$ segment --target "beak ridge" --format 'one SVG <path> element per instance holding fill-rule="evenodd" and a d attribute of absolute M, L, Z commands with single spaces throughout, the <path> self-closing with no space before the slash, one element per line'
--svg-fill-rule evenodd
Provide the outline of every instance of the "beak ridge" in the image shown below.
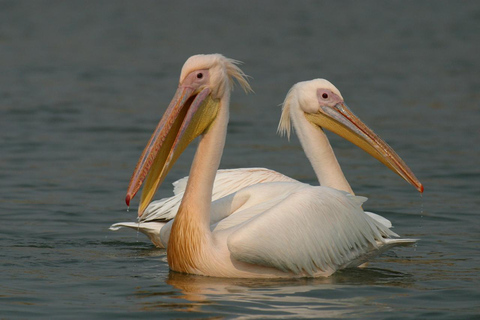
<path fill-rule="evenodd" d="M 315 114 L 306 114 L 307 120 L 337 134 L 351 142 L 359 147 L 381 162 L 416 188 L 419 192 L 423 193 L 423 186 L 410 169 L 395 151 L 383 140 L 377 135 L 352 112 L 345 103 L 341 102 L 332 107 L 322 106 L 322 112 Z"/>

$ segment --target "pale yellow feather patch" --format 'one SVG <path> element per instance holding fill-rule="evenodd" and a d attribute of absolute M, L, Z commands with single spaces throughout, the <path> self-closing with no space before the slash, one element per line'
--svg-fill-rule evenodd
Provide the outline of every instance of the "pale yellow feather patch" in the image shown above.
<path fill-rule="evenodd" d="M 228 77 L 230 81 L 230 89 L 233 89 L 233 85 L 234 83 L 233 79 L 236 79 L 239 84 L 244 91 L 246 93 L 253 92 L 250 85 L 248 81 L 248 76 L 237 66 L 242 64 L 242 62 L 233 59 L 225 58 L 226 59 L 226 63 L 225 65 L 227 72 Z"/>
<path fill-rule="evenodd" d="M 282 105 L 282 112 L 279 124 L 276 132 L 282 136 L 287 136 L 288 140 L 290 139 L 292 125 L 290 111 L 291 113 L 291 105 L 292 105 L 295 94 L 294 95 L 295 90 L 295 86 L 293 86 L 289 91 Z"/>

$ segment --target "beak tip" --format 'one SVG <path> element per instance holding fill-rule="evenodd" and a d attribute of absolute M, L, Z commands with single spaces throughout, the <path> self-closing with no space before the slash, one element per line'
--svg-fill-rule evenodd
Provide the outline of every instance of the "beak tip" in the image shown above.
<path fill-rule="evenodd" d="M 127 194 L 126 198 L 125 199 L 126 205 L 129 206 L 130 206 L 130 202 L 131 198 L 130 194 Z"/>
<path fill-rule="evenodd" d="M 424 192 L 424 189 L 423 184 L 420 184 L 420 191 L 419 189 L 420 193 L 422 193 Z"/>

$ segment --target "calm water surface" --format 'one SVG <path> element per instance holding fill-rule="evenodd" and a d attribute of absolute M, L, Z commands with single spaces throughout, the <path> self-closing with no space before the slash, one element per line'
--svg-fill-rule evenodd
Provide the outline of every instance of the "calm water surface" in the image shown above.
<path fill-rule="evenodd" d="M 471 319 L 480 317 L 480 214 L 480 169 L 480 60 L 479 56 L 480 8 L 478 1 L 442 2 L 312 2 L 308 1 L 214 2 L 23 1 L 0 1 L 0 246 L 0 319 L 65 318 L 276 318 Z M 290 142 L 275 135 L 282 100 L 293 83 L 322 76 L 338 86 L 352 110 L 395 148 L 425 185 L 423 198 L 403 180 L 347 142 L 330 134 L 332 143 L 346 175 L 357 194 L 370 197 L 365 207 L 390 219 L 400 235 L 422 239 L 416 247 L 395 250 L 382 255 L 365 269 L 342 271 L 326 279 L 268 280 L 226 280 L 169 273 L 164 250 L 155 249 L 144 236 L 131 231 L 111 232 L 107 228 L 116 221 L 134 221 L 136 207 L 127 212 L 123 200 L 131 173 L 145 144 L 175 90 L 181 66 L 191 54 L 216 52 L 245 62 L 243 70 L 251 76 L 255 94 L 245 95 L 237 89 L 232 96 L 231 119 L 222 167 L 268 167 L 306 182 L 315 183 L 314 175 L 295 136 Z M 171 182 L 187 174 L 195 146 L 182 156 L 156 198 L 171 195 Z"/>

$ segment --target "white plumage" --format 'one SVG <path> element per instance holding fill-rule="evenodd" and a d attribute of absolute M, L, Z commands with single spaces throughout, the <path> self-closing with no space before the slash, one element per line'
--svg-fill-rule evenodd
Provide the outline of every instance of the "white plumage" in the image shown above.
<path fill-rule="evenodd" d="M 138 222 L 121 222 L 113 224 L 109 230 L 116 231 L 125 227 L 141 232 L 147 236 L 157 248 L 165 248 L 165 245 L 160 238 L 160 232 L 167 222 L 173 219 L 177 212 L 184 194 L 188 178 L 187 176 L 174 182 L 173 187 L 174 196 L 165 198 L 151 202 L 142 215 L 139 217 Z M 280 181 L 287 181 L 294 182 L 296 180 L 272 170 L 263 168 L 240 168 L 236 169 L 226 169 L 218 170 L 215 179 L 212 195 L 212 201 L 222 198 L 237 191 L 249 186 L 261 183 Z"/>
<path fill-rule="evenodd" d="M 169 266 L 173 271 L 220 277 L 281 277 L 328 276 L 340 269 L 358 266 L 391 247 L 413 244 L 415 239 L 392 239 L 398 236 L 390 230 L 391 222 L 381 216 L 363 211 L 362 205 L 367 198 L 355 196 L 342 171 L 322 128 L 328 129 L 351 141 L 379 160 L 422 192 L 423 186 L 397 154 L 353 114 L 345 104 L 339 91 L 328 81 L 321 79 L 298 83 L 289 92 L 285 100 L 279 131 L 290 133 L 290 126 L 294 127 L 321 186 L 311 186 L 266 169 L 246 169 L 217 171 L 224 145 L 228 120 L 230 91 L 234 77 L 245 86 L 244 74 L 235 66 L 236 62 L 219 55 L 193 56 L 184 65 L 179 88 L 161 123 L 177 123 L 179 118 L 183 125 L 157 129 L 149 144 L 156 145 L 156 137 L 168 137 L 172 130 L 176 137 L 167 141 L 160 151 L 162 155 L 172 154 L 156 164 L 156 173 L 147 184 L 146 193 L 150 195 L 157 175 L 161 181 L 179 152 L 198 135 L 202 136 L 193 161 L 189 177 L 177 181 L 174 186 L 175 196 L 152 204 L 142 216 L 141 224 L 116 224 L 111 227 L 127 226 L 135 228 L 146 226 L 141 231 L 147 234 L 157 246 L 166 247 Z M 128 201 L 145 176 L 144 159 L 152 159 L 151 152 L 146 149 L 140 160 L 129 188 Z M 179 110 L 184 107 L 189 109 L 182 114 Z M 206 116 L 195 118 L 197 112 Z M 193 101 L 182 97 L 191 96 Z"/>
<path fill-rule="evenodd" d="M 367 198 L 354 196 L 345 192 L 326 187 L 316 187 L 296 182 L 275 182 L 262 185 L 253 185 L 219 201 L 227 202 L 236 209 L 230 216 L 213 225 L 212 232 L 225 232 L 229 234 L 227 242 L 228 249 L 234 258 L 244 262 L 278 269 L 298 275 L 326 276 L 341 268 L 357 266 L 381 252 L 379 248 L 396 240 L 386 239 L 397 235 L 390 230 L 386 219 L 376 219 L 377 215 L 365 214 L 360 206 Z M 416 240 L 400 240 L 399 244 L 411 243 Z M 263 200 L 269 195 L 269 201 Z"/>

